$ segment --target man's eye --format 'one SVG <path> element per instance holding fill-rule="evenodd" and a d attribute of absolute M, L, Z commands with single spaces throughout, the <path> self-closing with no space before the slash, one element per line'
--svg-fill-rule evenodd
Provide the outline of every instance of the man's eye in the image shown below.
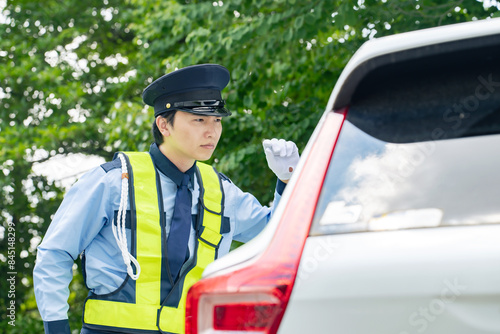
<path fill-rule="evenodd" d="M 219 122 L 223 121 L 222 120 L 221 118 L 218 118 L 214 121 Z"/>

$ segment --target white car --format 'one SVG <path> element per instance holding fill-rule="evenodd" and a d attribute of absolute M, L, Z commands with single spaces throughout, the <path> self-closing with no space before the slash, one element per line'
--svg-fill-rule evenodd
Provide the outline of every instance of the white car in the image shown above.
<path fill-rule="evenodd" d="M 186 316 L 186 334 L 243 333 L 270 333 L 470 334 L 500 333 L 500 18 L 422 30 L 371 40 L 362 46 L 347 65 L 335 86 L 325 112 L 302 155 L 299 165 L 269 225 L 257 238 L 210 265 L 202 278 L 188 293 Z"/>

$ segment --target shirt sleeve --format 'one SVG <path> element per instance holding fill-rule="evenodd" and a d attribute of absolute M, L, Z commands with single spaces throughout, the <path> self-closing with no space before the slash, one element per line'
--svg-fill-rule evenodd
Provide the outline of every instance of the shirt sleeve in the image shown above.
<path fill-rule="evenodd" d="M 285 185 L 282 181 L 278 180 L 274 195 L 274 199 L 270 207 L 264 206 L 250 193 L 244 192 L 232 183 L 228 181 L 225 185 L 226 207 L 230 212 L 226 212 L 234 222 L 234 230 L 233 239 L 242 242 L 247 242 L 259 234 L 269 221 L 281 198 Z"/>
<path fill-rule="evenodd" d="M 99 167 L 85 175 L 69 190 L 54 217 L 46 233 L 42 242 L 38 247 L 36 264 L 33 272 L 34 288 L 37 305 L 44 323 L 46 333 L 66 333 L 65 328 L 70 329 L 66 326 L 68 309 L 69 285 L 72 279 L 72 267 L 75 260 L 99 232 L 109 217 L 109 199 L 110 188 L 108 180 L 111 173 L 106 173 L 103 168 Z"/>

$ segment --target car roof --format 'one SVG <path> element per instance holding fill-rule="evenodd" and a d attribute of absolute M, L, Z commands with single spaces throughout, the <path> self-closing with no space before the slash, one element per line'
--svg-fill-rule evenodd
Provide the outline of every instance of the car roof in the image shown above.
<path fill-rule="evenodd" d="M 327 110 L 337 110 L 349 106 L 357 90 L 364 78 L 374 71 L 385 66 L 389 66 L 419 58 L 438 56 L 442 54 L 449 54 L 453 52 L 470 50 L 480 46 L 493 45 L 500 45 L 500 18 L 495 18 L 419 30 L 373 39 L 364 43 L 352 57 L 340 76 L 329 99 Z"/>

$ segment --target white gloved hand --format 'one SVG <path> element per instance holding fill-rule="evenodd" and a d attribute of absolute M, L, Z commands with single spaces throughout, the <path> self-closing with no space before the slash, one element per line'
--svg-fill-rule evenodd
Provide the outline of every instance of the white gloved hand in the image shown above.
<path fill-rule="evenodd" d="M 290 141 L 286 141 L 283 139 L 278 139 L 274 138 L 270 140 L 266 138 L 263 142 L 263 145 L 269 168 L 273 171 L 280 180 L 285 181 L 289 180 L 299 160 L 298 148 L 294 142 Z"/>

